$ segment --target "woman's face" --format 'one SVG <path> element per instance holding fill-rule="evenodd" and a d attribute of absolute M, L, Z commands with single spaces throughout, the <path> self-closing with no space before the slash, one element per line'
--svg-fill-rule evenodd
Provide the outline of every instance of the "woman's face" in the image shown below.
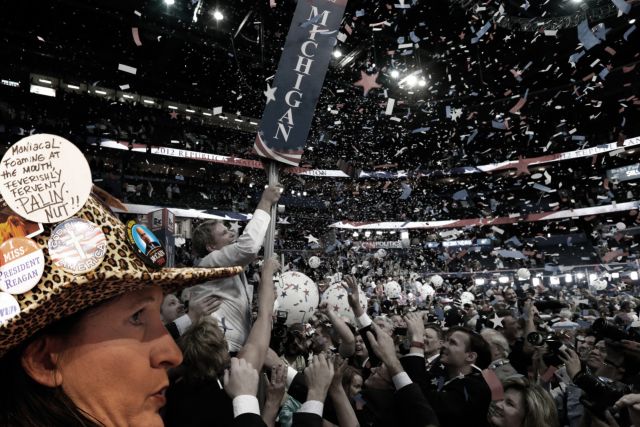
<path fill-rule="evenodd" d="M 521 427 L 524 420 L 525 407 L 520 391 L 513 389 L 507 389 L 504 394 L 504 399 L 495 403 L 489 411 L 489 421 L 496 427 Z"/>
<path fill-rule="evenodd" d="M 185 310 L 184 306 L 176 296 L 172 294 L 167 294 L 164 298 L 161 308 L 161 314 L 163 322 L 166 323 L 171 322 L 175 320 L 179 317 L 185 314 Z"/>
<path fill-rule="evenodd" d="M 167 369 L 179 365 L 182 361 L 182 354 L 162 323 L 160 313 L 163 296 L 160 288 L 152 287 L 125 295 L 108 302 L 87 314 L 64 340 L 57 367 L 62 381 L 62 388 L 77 406 L 107 426 L 163 426 L 158 410 L 165 405 L 164 393 L 169 384 Z"/>
<path fill-rule="evenodd" d="M 363 378 L 359 375 L 355 374 L 357 375 L 354 375 L 351 381 L 348 392 L 348 398 L 353 399 L 357 394 L 361 392 L 362 387 L 363 383 Z"/>
<path fill-rule="evenodd" d="M 368 357 L 368 352 L 361 336 L 360 335 L 356 335 L 355 340 L 356 340 L 355 345 L 355 355 L 359 357 Z"/>

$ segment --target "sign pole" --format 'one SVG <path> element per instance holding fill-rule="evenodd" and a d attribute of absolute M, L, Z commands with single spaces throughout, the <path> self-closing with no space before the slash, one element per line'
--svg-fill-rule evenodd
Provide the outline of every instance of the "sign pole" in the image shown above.
<path fill-rule="evenodd" d="M 264 258 L 265 260 L 271 257 L 274 252 L 275 228 L 277 220 L 277 203 L 272 205 L 270 214 L 271 218 L 265 237 L 264 250 Z M 274 161 L 265 161 L 265 166 L 267 173 L 268 183 L 271 187 L 279 184 L 279 165 Z"/>

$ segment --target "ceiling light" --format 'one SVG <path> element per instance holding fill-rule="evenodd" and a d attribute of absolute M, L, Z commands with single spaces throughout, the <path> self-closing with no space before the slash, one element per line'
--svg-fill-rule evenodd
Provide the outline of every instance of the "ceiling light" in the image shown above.
<path fill-rule="evenodd" d="M 477 278 L 476 280 L 475 278 L 475 284 L 479 286 L 484 285 L 485 283 L 485 279 L 481 278 Z"/>
<path fill-rule="evenodd" d="M 144 99 L 143 102 L 147 104 L 154 104 L 154 101 L 149 99 Z"/>
<path fill-rule="evenodd" d="M 7 79 L 2 79 L 0 82 L 3 86 L 4 85 L 11 87 L 18 87 L 20 86 L 20 82 L 14 81 Z"/>
<path fill-rule="evenodd" d="M 94 90 L 94 93 L 101 95 L 107 95 L 107 92 L 102 90 Z"/>
<path fill-rule="evenodd" d="M 168 104 L 168 108 L 173 110 L 177 110 L 178 108 L 177 106 L 169 105 Z"/>
<path fill-rule="evenodd" d="M 634 24 L 636 20 L 635 19 L 631 19 L 630 21 L 629 19 L 629 24 Z"/>
<path fill-rule="evenodd" d="M 134 99 L 134 96 L 127 94 L 123 94 L 123 97 L 127 99 Z"/>
<path fill-rule="evenodd" d="M 191 109 L 186 109 L 185 111 L 189 113 L 195 113 L 195 110 Z"/>
<path fill-rule="evenodd" d="M 426 80 L 422 79 L 420 79 L 418 83 L 420 87 L 425 87 L 426 85 Z"/>
<path fill-rule="evenodd" d="M 224 19 L 224 15 L 220 12 L 221 11 L 215 10 L 213 14 L 214 19 L 218 21 L 220 21 Z"/>
<path fill-rule="evenodd" d="M 409 87 L 412 87 L 416 85 L 417 81 L 418 81 L 416 76 L 412 75 L 411 75 L 406 78 L 406 82 Z"/>
<path fill-rule="evenodd" d="M 80 86 L 75 85 L 71 84 L 67 84 L 67 87 L 70 89 L 79 90 L 80 88 Z"/>
<path fill-rule="evenodd" d="M 30 93 L 33 93 L 46 96 L 55 97 L 56 93 L 55 89 L 47 87 L 31 84 L 30 89 Z"/>
<path fill-rule="evenodd" d="M 164 1 L 167 6 L 171 6 L 175 4 L 175 0 L 164 0 Z"/>
<path fill-rule="evenodd" d="M 47 84 L 52 84 L 52 81 L 51 81 L 47 79 L 45 79 L 39 78 L 39 82 Z"/>
<path fill-rule="evenodd" d="M 390 76 L 395 79 L 397 79 L 400 75 L 399 71 L 398 71 L 394 69 L 390 72 Z"/>
<path fill-rule="evenodd" d="M 212 113 L 206 112 L 201 113 L 206 116 L 207 116 L 211 117 L 212 115 Z"/>
<path fill-rule="evenodd" d="M 572 283 L 573 281 L 573 276 L 570 274 L 566 274 L 565 277 L 565 282 L 568 283 Z"/>
<path fill-rule="evenodd" d="M 359 233 L 355 231 L 353 233 L 353 237 L 358 237 L 359 235 Z"/>
<path fill-rule="evenodd" d="M 333 55 L 335 59 L 339 58 L 343 56 L 342 52 L 338 49 L 336 49 L 333 51 Z"/>
<path fill-rule="evenodd" d="M 576 277 L 579 279 L 583 279 L 585 277 L 584 273 L 577 273 Z"/>

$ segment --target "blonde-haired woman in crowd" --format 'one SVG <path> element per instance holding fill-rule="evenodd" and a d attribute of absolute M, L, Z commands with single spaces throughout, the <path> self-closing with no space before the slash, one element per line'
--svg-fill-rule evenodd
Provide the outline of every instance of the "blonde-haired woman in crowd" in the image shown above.
<path fill-rule="evenodd" d="M 488 415 L 488 420 L 491 425 L 495 427 L 558 427 L 559 423 L 556 408 L 554 402 L 551 397 L 541 386 L 534 384 L 523 378 L 514 378 L 504 381 L 504 399 L 493 404 L 490 408 Z"/>

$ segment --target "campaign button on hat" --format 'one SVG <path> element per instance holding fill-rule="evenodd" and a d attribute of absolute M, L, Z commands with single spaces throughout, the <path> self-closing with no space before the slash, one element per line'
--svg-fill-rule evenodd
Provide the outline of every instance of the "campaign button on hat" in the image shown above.
<path fill-rule="evenodd" d="M 20 294 L 29 291 L 39 282 L 44 270 L 44 255 L 42 249 L 33 241 L 27 238 L 22 237 L 18 237 L 7 240 L 0 245 L 0 290 L 13 294 Z"/>
<path fill-rule="evenodd" d="M 0 194 L 10 208 L 22 217 L 30 221 L 40 223 L 56 223 L 71 217 L 81 209 L 88 199 L 93 186 L 90 167 L 83 153 L 71 142 L 59 136 L 48 134 L 35 134 L 24 138 L 12 145 L 4 154 L 0 163 Z"/>
<path fill-rule="evenodd" d="M 104 234 L 100 228 L 91 222 L 80 218 L 71 218 L 57 225 L 51 234 L 48 244 L 49 253 L 54 264 L 59 267 L 74 274 L 81 274 L 86 273 L 95 269 L 101 264 L 105 256 L 107 247 L 106 238 Z"/>
<path fill-rule="evenodd" d="M 130 245 L 144 263 L 148 266 L 154 268 L 161 268 L 166 264 L 167 260 L 166 252 L 159 240 L 147 227 L 132 220 L 127 223 L 127 237 Z"/>
<path fill-rule="evenodd" d="M 0 323 L 1 323 L 18 315 L 21 310 L 19 304 L 15 298 L 10 293 L 0 292 Z"/>

